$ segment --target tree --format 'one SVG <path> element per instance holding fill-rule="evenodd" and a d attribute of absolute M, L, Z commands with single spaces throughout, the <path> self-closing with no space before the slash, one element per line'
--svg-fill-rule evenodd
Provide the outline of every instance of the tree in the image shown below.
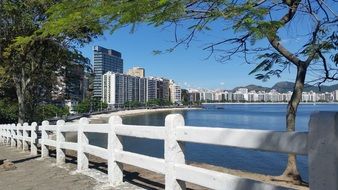
<path fill-rule="evenodd" d="M 62 107 L 51 104 L 40 104 L 42 105 L 38 105 L 36 109 L 36 113 L 33 118 L 35 122 L 40 122 L 56 117 L 63 117 L 68 115 L 69 113 L 69 108 L 67 107 Z"/>
<path fill-rule="evenodd" d="M 54 0 L 35 0 L 29 1 L 21 0 L 17 1 L 7 0 L 2 0 L 0 6 L 0 66 L 3 70 L 6 77 L 4 77 L 7 81 L 11 81 L 14 85 L 18 104 L 18 120 L 20 124 L 25 121 L 29 121 L 32 116 L 28 113 L 34 113 L 33 111 L 43 97 L 50 93 L 57 80 L 57 76 L 62 72 L 62 68 L 71 61 L 75 60 L 81 57 L 72 47 L 72 39 L 75 39 L 77 34 L 81 34 L 81 39 L 77 40 L 80 42 L 90 39 L 90 37 L 86 38 L 86 33 L 91 31 L 83 28 L 81 33 L 62 33 L 57 36 L 47 35 L 39 35 L 38 30 L 42 27 L 42 23 L 48 18 L 47 9 L 61 1 Z"/>
<path fill-rule="evenodd" d="M 0 101 L 0 121 L 3 123 L 12 123 L 16 122 L 17 118 L 17 112 L 18 106 L 16 102 L 8 98 L 1 98 Z"/>
<path fill-rule="evenodd" d="M 141 102 L 133 100 L 134 101 L 128 101 L 124 103 L 124 106 L 127 108 L 137 108 L 142 106 Z"/>
<path fill-rule="evenodd" d="M 189 105 L 190 101 L 189 100 L 189 94 L 188 90 L 184 89 L 181 90 L 181 94 L 182 104 L 185 105 Z"/>
<path fill-rule="evenodd" d="M 75 110 L 77 111 L 75 112 L 82 113 L 87 113 L 89 112 L 91 108 L 91 104 L 89 99 L 87 99 L 81 102 L 77 105 Z"/>
<path fill-rule="evenodd" d="M 74 23 L 82 23 L 79 25 L 92 25 L 97 33 L 99 30 L 109 28 L 113 31 L 123 26 L 130 24 L 134 30 L 136 23 L 146 23 L 156 26 L 174 26 L 176 34 L 175 36 L 176 44 L 167 51 L 172 51 L 179 45 L 189 46 L 193 40 L 202 32 L 208 32 L 212 29 L 221 28 L 219 32 L 224 32 L 224 38 L 207 45 L 204 49 L 210 51 L 210 55 L 215 53 L 221 62 L 231 61 L 234 55 L 241 55 L 246 63 L 257 63 L 256 67 L 250 74 L 256 73 L 256 79 L 266 80 L 273 76 L 280 77 L 281 73 L 291 66 L 296 67 L 295 82 L 292 97 L 287 106 L 286 127 L 287 131 L 294 131 L 297 110 L 304 87 L 306 77 L 309 69 L 316 74 L 310 80 L 319 85 L 328 81 L 338 80 L 337 66 L 333 63 L 338 63 L 337 47 L 338 43 L 337 26 L 338 19 L 336 7 L 336 0 L 326 1 L 317 0 L 249 1 L 205 0 L 170 0 L 108 1 L 80 0 L 82 1 L 67 1 L 50 9 L 51 15 L 42 33 L 49 34 L 54 34 L 78 30 Z M 287 166 L 283 174 L 279 179 L 296 182 L 300 182 L 301 180 L 296 164 L 296 155 L 289 154 Z M 291 47 L 282 42 L 289 37 L 294 38 L 301 36 L 303 38 L 296 47 Z M 291 27 L 297 27 L 300 32 L 293 36 L 285 30 Z M 176 32 L 180 28 L 185 28 L 184 32 Z M 303 26 L 305 21 L 308 27 Z M 99 18 L 99 22 L 94 22 Z"/>
<path fill-rule="evenodd" d="M 102 110 L 107 108 L 108 106 L 108 104 L 104 102 L 103 102 L 99 99 L 93 98 L 95 99 L 86 99 L 81 102 L 77 105 L 75 110 L 79 113 L 87 113 L 97 111 L 102 111 Z"/>

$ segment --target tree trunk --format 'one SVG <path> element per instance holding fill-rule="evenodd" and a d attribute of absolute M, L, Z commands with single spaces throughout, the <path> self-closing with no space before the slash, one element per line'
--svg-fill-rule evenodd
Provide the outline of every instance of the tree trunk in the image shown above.
<path fill-rule="evenodd" d="M 286 130 L 290 132 L 295 131 L 295 125 L 297 109 L 302 97 L 302 93 L 304 89 L 305 78 L 306 76 L 307 66 L 304 65 L 306 64 L 300 64 L 297 68 L 297 76 L 295 81 L 294 88 L 291 98 L 288 104 L 286 118 Z M 283 173 L 282 177 L 287 179 L 287 181 L 291 181 L 297 183 L 301 183 L 301 178 L 299 172 L 297 168 L 296 159 L 296 155 L 294 154 L 289 154 L 288 156 L 288 160 L 286 168 Z"/>
<path fill-rule="evenodd" d="M 23 124 L 25 120 L 26 116 L 25 103 L 25 94 L 20 84 L 21 83 L 16 83 L 16 85 L 15 83 L 16 91 L 18 102 L 18 123 L 19 123 Z"/>
<path fill-rule="evenodd" d="M 25 122 L 26 118 L 26 113 L 26 93 L 27 85 L 29 82 L 31 80 L 26 78 L 26 74 L 23 68 L 21 70 L 21 75 L 17 76 L 14 76 L 13 78 L 15 85 L 18 102 L 18 109 L 19 107 L 18 114 L 18 123 L 24 124 L 23 123 Z"/>

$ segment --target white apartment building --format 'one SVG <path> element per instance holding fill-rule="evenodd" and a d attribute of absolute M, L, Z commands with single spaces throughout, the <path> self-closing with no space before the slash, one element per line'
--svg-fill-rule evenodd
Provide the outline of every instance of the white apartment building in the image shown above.
<path fill-rule="evenodd" d="M 334 101 L 338 101 L 338 90 L 335 90 L 334 93 Z"/>
<path fill-rule="evenodd" d="M 108 72 L 104 74 L 102 78 L 102 101 L 110 105 L 115 105 L 117 101 L 116 100 L 116 76 L 117 78 L 116 73 Z"/>
<path fill-rule="evenodd" d="M 120 73 L 108 72 L 102 76 L 102 101 L 106 103 L 111 107 L 119 107 L 124 106 L 125 102 L 132 101 L 136 101 L 144 104 L 145 103 L 150 100 L 158 99 L 167 100 L 169 101 L 170 96 L 169 91 L 169 81 L 168 79 L 149 77 L 151 78 L 144 78 Z M 177 97 L 177 101 L 180 100 L 180 96 L 181 90 L 179 86 L 178 86 L 174 88 L 178 91 L 178 88 L 179 87 L 179 98 Z"/>
<path fill-rule="evenodd" d="M 248 101 L 249 97 L 248 99 L 248 89 L 246 88 L 239 88 L 235 93 L 236 98 L 234 98 L 238 101 Z"/>
<path fill-rule="evenodd" d="M 228 99 L 228 92 L 226 91 L 216 91 L 214 96 L 214 100 L 217 101 L 221 101 L 219 102 L 224 101 Z"/>
<path fill-rule="evenodd" d="M 179 85 L 175 84 L 173 80 L 170 80 L 169 86 L 170 96 L 170 101 L 173 103 L 179 103 L 180 105 L 181 101 L 181 87 Z"/>
<path fill-rule="evenodd" d="M 102 77 L 102 101 L 106 103 L 111 107 L 118 107 L 123 106 L 125 102 L 130 101 L 137 101 L 143 103 L 145 103 L 147 95 L 147 78 L 141 78 L 128 75 L 120 73 L 106 72 Z"/>

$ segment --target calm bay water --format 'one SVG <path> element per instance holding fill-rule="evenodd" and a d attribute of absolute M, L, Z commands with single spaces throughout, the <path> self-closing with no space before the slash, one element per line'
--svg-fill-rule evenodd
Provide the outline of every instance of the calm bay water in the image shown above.
<path fill-rule="evenodd" d="M 123 124 L 142 125 L 164 126 L 164 120 L 166 116 L 171 113 L 179 113 L 183 115 L 185 119 L 186 125 L 197 126 L 254 129 L 281 131 L 285 131 L 285 119 L 286 105 L 278 104 L 227 104 L 223 105 L 219 104 L 217 105 L 205 105 L 204 109 L 169 112 L 149 113 L 141 115 L 127 116 L 123 118 Z M 189 161 L 211 164 L 213 165 L 271 175 L 278 175 L 282 173 L 287 161 L 287 155 L 285 154 L 248 150 L 217 146 L 192 143 L 186 143 L 186 159 Z M 164 152 L 163 141 L 124 137 L 124 150 L 156 157 L 163 158 Z M 338 105 L 332 104 L 318 104 L 316 105 L 304 104 L 299 107 L 296 123 L 296 131 L 307 131 L 310 114 L 315 111 L 338 111 Z M 298 166 L 302 176 L 306 181 L 308 178 L 307 156 L 298 156 Z M 107 143 L 104 135 L 94 134 L 89 137 L 90 143 L 104 147 Z"/>

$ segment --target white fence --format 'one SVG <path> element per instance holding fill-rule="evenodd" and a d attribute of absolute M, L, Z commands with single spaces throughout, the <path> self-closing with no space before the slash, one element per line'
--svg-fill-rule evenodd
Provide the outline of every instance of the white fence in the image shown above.
<path fill-rule="evenodd" d="M 77 151 L 77 170 L 81 172 L 88 169 L 89 162 L 86 153 L 105 159 L 108 163 L 108 179 L 113 186 L 123 183 L 123 163 L 129 164 L 165 175 L 165 190 L 180 190 L 185 189 L 185 181 L 213 189 L 255 189 L 259 190 L 272 189 L 283 189 L 283 188 L 223 173 L 200 168 L 185 164 L 184 142 L 190 142 L 258 150 L 308 155 L 309 165 L 309 177 L 310 189 L 321 190 L 338 189 L 338 113 L 328 112 L 319 112 L 312 114 L 309 124 L 309 132 L 280 132 L 260 130 L 216 128 L 185 126 L 184 119 L 180 114 L 171 114 L 166 117 L 164 127 L 152 126 L 126 125 L 122 124 L 122 119 L 118 116 L 111 116 L 108 124 L 89 124 L 88 118 L 82 118 L 78 124 L 66 124 L 60 119 L 56 125 L 50 125 L 46 120 L 38 128 L 36 123 L 20 125 L 0 125 L 0 139 L 2 143 L 25 150 L 29 147 L 33 155 L 37 155 L 37 143 L 41 144 L 41 157 L 49 157 L 48 147 L 56 147 L 56 163 L 62 165 L 65 161 L 65 149 Z M 164 159 L 156 158 L 130 152 L 124 151 L 121 140 L 125 136 L 164 140 Z M 103 133 L 108 134 L 108 149 L 90 145 L 87 137 L 87 133 Z M 66 132 L 77 132 L 77 143 L 71 142 L 66 142 L 65 137 Z M 53 131 L 56 135 L 56 140 L 49 139 L 47 131 Z M 41 131 L 41 139 L 37 139 L 37 130 Z"/>

